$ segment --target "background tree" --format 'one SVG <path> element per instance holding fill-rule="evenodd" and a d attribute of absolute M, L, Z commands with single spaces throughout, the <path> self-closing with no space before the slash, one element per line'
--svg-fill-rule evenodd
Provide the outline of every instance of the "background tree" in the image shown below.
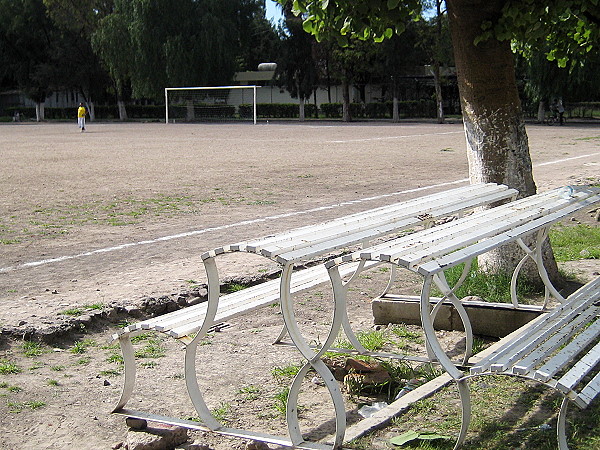
<path fill-rule="evenodd" d="M 62 35 L 64 44 L 56 56 L 60 64 L 57 68 L 59 81 L 57 88 L 67 90 L 77 90 L 85 100 L 90 116 L 90 120 L 94 120 L 95 116 L 94 100 L 103 99 L 110 81 L 107 73 L 101 65 L 98 57 L 93 50 L 91 40 L 92 35 L 97 29 L 101 19 L 111 12 L 115 3 L 111 0 L 82 0 L 75 2 L 68 0 L 43 0 L 49 16 Z"/>
<path fill-rule="evenodd" d="M 277 79 L 277 84 L 285 87 L 292 97 L 299 99 L 299 118 L 301 122 L 305 119 L 305 103 L 317 88 L 318 74 L 312 51 L 316 40 L 304 31 L 302 25 L 302 20 L 293 15 L 289 4 L 284 10 L 284 24 L 285 28 L 282 32 L 281 56 L 278 60 Z"/>
<path fill-rule="evenodd" d="M 41 0 L 0 0 L 0 55 L 2 55 L 4 74 L 13 81 L 14 85 L 23 91 L 36 105 L 36 121 L 44 120 L 44 102 L 53 85 L 56 84 L 56 72 L 58 50 L 62 44 L 60 34 L 46 13 L 46 8 Z"/>

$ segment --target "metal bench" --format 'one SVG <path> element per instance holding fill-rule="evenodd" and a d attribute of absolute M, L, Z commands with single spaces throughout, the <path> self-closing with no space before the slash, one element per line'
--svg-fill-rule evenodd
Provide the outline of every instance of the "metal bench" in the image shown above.
<path fill-rule="evenodd" d="M 567 449 L 566 426 L 566 415 L 569 402 L 573 403 L 582 409 L 586 408 L 598 394 L 600 389 L 600 276 L 568 297 L 564 303 L 552 311 L 520 329 L 511 339 L 486 358 L 471 366 L 469 375 L 460 379 L 464 381 L 476 376 L 493 374 L 515 376 L 540 382 L 564 395 L 558 417 L 557 432 L 560 449 Z M 468 409 L 463 412 L 468 424 L 471 412 L 468 404 L 462 405 Z M 458 441 L 465 439 L 463 434 Z"/>
<path fill-rule="evenodd" d="M 303 448 L 322 448 L 316 444 L 303 442 L 298 423 L 297 411 L 289 407 L 287 417 L 290 440 L 268 435 L 258 435 L 242 430 L 226 428 L 215 419 L 204 402 L 196 379 L 195 356 L 199 342 L 213 325 L 250 311 L 280 301 L 285 326 L 277 341 L 287 332 L 298 349 L 309 362 L 306 371 L 312 365 L 323 377 L 333 398 L 338 418 L 337 443 L 343 438 L 344 426 L 341 422 L 343 406 L 337 385 L 325 365 L 315 359 L 315 352 L 303 339 L 295 322 L 291 295 L 329 280 L 328 272 L 322 264 L 301 270 L 294 270 L 296 265 L 352 245 L 361 244 L 417 226 L 429 227 L 436 220 L 470 211 L 481 206 L 495 204 L 515 197 L 517 192 L 502 185 L 487 183 L 466 186 L 347 216 L 324 223 L 304 227 L 274 236 L 217 248 L 202 255 L 208 279 L 208 301 L 203 303 L 128 326 L 116 333 L 113 338 L 119 341 L 125 362 L 125 379 L 121 397 L 113 413 L 205 430 L 211 430 L 225 434 Z M 162 332 L 186 343 L 185 375 L 188 392 L 202 423 L 182 420 L 124 408 L 131 396 L 135 385 L 136 369 L 131 336 L 144 331 Z M 234 252 L 245 252 L 257 254 L 277 262 L 282 266 L 282 277 L 231 294 L 221 295 L 219 276 L 215 259 L 220 255 Z M 357 262 L 340 269 L 343 276 L 380 263 Z M 351 332 L 347 319 L 338 314 L 332 329 L 343 323 L 346 332 Z M 291 401 L 297 395 L 299 387 L 293 387 L 290 392 Z M 334 337 L 331 331 L 328 343 Z"/>
<path fill-rule="evenodd" d="M 346 263 L 367 262 L 387 263 L 423 275 L 423 285 L 420 298 L 420 314 L 430 360 L 439 362 L 452 378 L 457 382 L 463 408 L 463 422 L 457 446 L 463 441 L 469 423 L 470 413 L 470 394 L 461 367 L 467 365 L 472 352 L 473 334 L 468 314 L 455 292 L 465 279 L 475 257 L 508 243 L 517 242 L 525 254 L 512 275 L 511 292 L 514 307 L 519 308 L 516 292 L 516 280 L 524 262 L 529 258 L 534 261 L 546 289 L 546 303 L 550 294 L 561 303 L 567 302 L 551 283 L 544 267 L 542 255 L 542 246 L 553 224 L 583 209 L 600 202 L 600 189 L 585 187 L 566 187 L 528 197 L 474 214 L 464 218 L 405 236 L 330 260 L 326 263 L 332 282 L 336 304 L 345 305 L 349 285 L 355 277 L 345 281 L 340 270 Z M 466 351 L 462 361 L 452 361 L 444 351 L 435 334 L 433 322 L 440 307 L 446 300 L 450 301 L 457 311 L 463 323 L 466 336 Z M 455 286 L 450 286 L 444 275 L 444 270 L 465 263 L 463 274 Z M 435 303 L 430 294 L 434 283 L 444 296 Z M 352 343 L 359 353 L 368 354 L 357 341 Z M 535 240 L 529 246 L 525 244 L 524 238 L 535 234 Z"/>

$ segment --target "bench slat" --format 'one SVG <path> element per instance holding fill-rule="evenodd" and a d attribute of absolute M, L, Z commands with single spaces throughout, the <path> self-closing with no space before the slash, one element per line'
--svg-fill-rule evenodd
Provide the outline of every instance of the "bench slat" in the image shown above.
<path fill-rule="evenodd" d="M 477 363 L 470 371 L 473 374 L 485 372 L 492 363 L 518 350 L 524 341 L 531 341 L 535 337 L 547 330 L 554 323 L 562 317 L 571 317 L 579 313 L 589 307 L 598 297 L 598 292 L 600 289 L 600 276 L 582 287 L 574 293 L 570 295 L 567 301 L 539 319 L 535 325 L 527 328 L 523 333 L 516 337 L 505 345 Z"/>
<path fill-rule="evenodd" d="M 516 228 L 500 235 L 490 238 L 436 259 L 421 265 L 418 268 L 419 273 L 426 275 L 436 273 L 485 253 L 494 248 L 515 240 L 519 235 L 530 234 L 543 228 L 549 224 L 559 220 L 572 214 L 577 211 L 600 201 L 600 195 L 595 195 L 579 202 L 568 206 L 556 212 L 535 220 L 528 224 Z"/>
<path fill-rule="evenodd" d="M 561 329 L 543 343 L 538 345 L 533 352 L 513 365 L 512 369 L 513 373 L 523 375 L 529 373 L 538 363 L 552 354 L 586 326 L 592 318 L 596 315 L 596 311 L 588 310 L 570 322 L 565 322 Z M 559 358 L 558 354 L 552 359 Z M 564 352 L 560 357 L 565 357 Z M 571 354 L 570 358 L 577 354 Z"/>
<path fill-rule="evenodd" d="M 557 387 L 559 390 L 566 394 L 576 386 L 600 361 L 600 342 L 599 342 L 563 376 L 558 380 Z"/>
<path fill-rule="evenodd" d="M 590 404 L 593 399 L 600 393 L 600 371 L 585 387 L 580 393 L 578 397 L 584 403 L 584 407 Z"/>
<path fill-rule="evenodd" d="M 585 348 L 595 340 L 600 334 L 600 321 L 595 321 L 593 324 L 581 333 L 558 353 L 555 357 L 535 371 L 534 378 L 542 382 L 546 382 L 567 365 Z"/>
<path fill-rule="evenodd" d="M 570 331 L 576 326 L 571 325 L 574 317 L 578 317 L 576 312 L 571 311 L 569 314 L 561 316 L 559 320 L 554 321 L 544 328 L 537 334 L 529 337 L 529 340 L 525 340 L 520 343 L 520 347 L 515 348 L 509 353 L 498 359 L 490 365 L 490 370 L 494 372 L 502 372 L 511 367 L 527 355 L 533 350 L 537 351 L 538 347 L 550 337 L 565 327 Z"/>
<path fill-rule="evenodd" d="M 308 259 L 325 252 L 384 236 L 396 230 L 400 230 L 432 220 L 469 210 L 481 205 L 501 200 L 507 197 L 506 191 L 502 191 L 500 195 L 496 194 L 473 198 L 449 204 L 447 198 L 443 204 L 441 201 L 436 204 L 427 203 L 415 210 L 405 210 L 403 207 L 401 216 L 395 215 L 389 216 L 395 220 L 384 222 L 377 218 L 359 229 L 351 229 L 344 224 L 343 228 L 328 236 L 316 237 L 316 232 L 307 240 L 299 243 L 295 246 L 282 247 L 275 250 L 261 250 L 262 255 L 271 258 L 276 258 L 282 264 L 303 259 Z"/>

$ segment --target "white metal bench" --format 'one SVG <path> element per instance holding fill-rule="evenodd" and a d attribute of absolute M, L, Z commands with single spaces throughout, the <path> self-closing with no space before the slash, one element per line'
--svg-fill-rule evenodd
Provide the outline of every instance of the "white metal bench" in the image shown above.
<path fill-rule="evenodd" d="M 365 244 L 372 240 L 420 225 L 427 227 L 438 219 L 463 213 L 481 206 L 493 204 L 516 197 L 517 192 L 502 185 L 488 183 L 462 187 L 351 215 L 320 224 L 308 226 L 274 236 L 217 248 L 202 255 L 208 279 L 208 301 L 203 303 L 127 326 L 112 337 L 119 340 L 125 363 L 125 380 L 121 397 L 113 413 L 205 430 L 211 430 L 230 435 L 303 448 L 321 448 L 317 444 L 304 442 L 298 424 L 297 411 L 289 407 L 287 417 L 290 439 L 286 440 L 275 436 L 261 435 L 222 426 L 212 415 L 203 400 L 196 378 L 195 357 L 198 344 L 213 325 L 255 309 L 280 301 L 285 325 L 279 339 L 287 332 L 296 346 L 309 362 L 303 370 L 314 367 L 326 381 L 338 413 L 337 444 L 342 440 L 345 425 L 341 423 L 343 406 L 337 385 L 324 364 L 315 357 L 315 352 L 303 339 L 295 322 L 291 295 L 329 280 L 328 272 L 322 264 L 305 269 L 294 271 L 295 265 L 352 245 Z M 165 333 L 186 343 L 185 371 L 186 383 L 191 400 L 203 424 L 125 409 L 135 386 L 136 370 L 131 336 L 149 330 Z M 261 255 L 283 265 L 281 278 L 226 295 L 220 295 L 220 283 L 215 258 L 224 253 L 245 252 Z M 360 268 L 380 264 L 357 262 L 340 269 L 343 275 L 354 273 Z M 333 328 L 342 323 L 346 331 L 351 332 L 345 316 L 336 315 L 337 321 Z M 292 399 L 297 396 L 299 387 L 293 386 L 290 393 Z M 330 340 L 334 337 L 331 331 Z"/>
<path fill-rule="evenodd" d="M 564 396 L 558 418 L 557 429 L 559 448 L 568 449 L 565 427 L 568 402 L 572 402 L 582 409 L 586 408 L 598 394 L 600 389 L 600 276 L 568 297 L 564 303 L 552 311 L 520 329 L 511 339 L 486 358 L 478 362 L 470 368 L 470 374 L 460 379 L 466 380 L 475 376 L 492 374 L 516 376 L 540 382 L 560 393 Z M 468 408 L 464 414 L 468 423 L 471 412 Z"/>
<path fill-rule="evenodd" d="M 326 266 L 330 272 L 336 304 L 345 305 L 349 285 L 354 278 L 344 281 L 340 268 L 346 263 L 367 262 L 387 263 L 423 275 L 423 284 L 420 300 L 420 312 L 422 325 L 425 332 L 428 352 L 432 360 L 437 360 L 457 383 L 463 406 L 463 422 L 457 446 L 461 444 L 468 426 L 470 406 L 469 388 L 459 367 L 467 364 L 472 352 L 473 335 L 469 318 L 461 302 L 454 293 L 465 279 L 474 258 L 491 250 L 511 242 L 517 242 L 526 255 L 514 271 L 511 286 L 514 308 L 518 307 L 516 292 L 516 280 L 524 262 L 529 258 L 534 261 L 546 289 L 546 301 L 550 294 L 561 303 L 566 301 L 550 282 L 543 264 L 542 245 L 552 224 L 600 201 L 600 188 L 568 187 L 539 194 L 476 213 L 470 216 L 402 237 L 327 261 Z M 462 362 L 454 362 L 448 357 L 437 339 L 433 325 L 435 315 L 445 300 L 449 300 L 456 309 L 464 325 L 467 348 Z M 465 263 L 463 274 L 455 286 L 451 287 L 444 276 L 444 270 Z M 444 296 L 433 307 L 430 292 L 434 283 Z M 536 238 L 532 246 L 525 245 L 523 238 L 535 234 Z M 352 342 L 358 352 L 368 354 L 357 342 Z"/>

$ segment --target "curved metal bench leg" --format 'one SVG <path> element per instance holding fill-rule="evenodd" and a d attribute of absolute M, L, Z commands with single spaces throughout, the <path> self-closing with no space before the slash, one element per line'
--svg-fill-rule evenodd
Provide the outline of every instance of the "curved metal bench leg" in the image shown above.
<path fill-rule="evenodd" d="M 326 386 L 332 399 L 335 415 L 336 430 L 334 443 L 331 449 L 340 449 L 342 447 L 346 426 L 345 406 L 338 383 L 335 379 L 331 372 L 321 359 L 317 359 L 312 361 L 308 361 L 301 369 L 293 380 L 288 396 L 286 410 L 286 418 L 288 426 L 288 431 L 291 440 L 294 445 L 299 445 L 304 442 L 301 432 L 298 417 L 298 398 L 302 382 L 311 367 L 320 375 Z"/>
<path fill-rule="evenodd" d="M 471 419 L 471 414 L 472 410 L 471 408 L 470 391 L 467 379 L 461 379 L 457 381 L 457 385 L 461 401 L 461 429 L 456 443 L 454 449 L 458 449 L 463 443 L 465 439 L 470 423 Z"/>
<path fill-rule="evenodd" d="M 212 430 L 217 430 L 223 426 L 213 417 L 213 416 L 206 404 L 200 391 L 197 379 L 196 368 L 196 356 L 197 342 L 194 341 L 186 346 L 185 361 L 185 381 L 189 396 L 200 418 L 205 425 Z"/>
<path fill-rule="evenodd" d="M 113 412 L 115 412 L 123 408 L 127 402 L 128 402 L 132 395 L 136 380 L 136 376 L 135 353 L 129 334 L 118 337 L 124 361 L 124 383 L 121 396 Z"/>
<path fill-rule="evenodd" d="M 206 404 L 200 391 L 196 371 L 196 354 L 198 345 L 201 339 L 205 337 L 209 329 L 213 324 L 218 308 L 220 291 L 218 270 L 214 258 L 209 258 L 204 261 L 208 282 L 208 304 L 206 313 L 202 325 L 194 338 L 186 347 L 184 369 L 185 367 L 185 380 L 188 393 L 193 405 L 204 424 L 212 430 L 216 430 L 223 427 L 213 416 Z"/>
<path fill-rule="evenodd" d="M 463 364 L 466 364 L 472 354 L 473 342 L 473 333 L 471 323 L 465 308 L 461 301 L 456 296 L 453 289 L 450 288 L 443 272 L 441 272 L 432 277 L 435 283 L 445 296 L 452 304 L 458 313 L 465 330 L 466 344 L 465 355 L 463 359 Z M 432 321 L 436 317 L 432 316 Z M 435 308 L 433 312 L 437 312 Z"/>
<path fill-rule="evenodd" d="M 557 434 L 559 449 L 562 450 L 568 450 L 568 446 L 566 434 L 566 418 L 569 400 L 565 395 L 562 401 L 558 417 L 557 424 Z"/>
<path fill-rule="evenodd" d="M 335 315 L 340 315 L 342 327 L 346 336 L 352 345 L 359 353 L 364 354 L 368 352 L 359 341 L 351 327 L 348 317 L 347 310 L 347 300 L 348 284 L 353 280 L 354 276 L 346 282 L 344 282 L 339 271 L 339 266 L 336 265 L 328 269 L 334 295 L 334 309 Z"/>

